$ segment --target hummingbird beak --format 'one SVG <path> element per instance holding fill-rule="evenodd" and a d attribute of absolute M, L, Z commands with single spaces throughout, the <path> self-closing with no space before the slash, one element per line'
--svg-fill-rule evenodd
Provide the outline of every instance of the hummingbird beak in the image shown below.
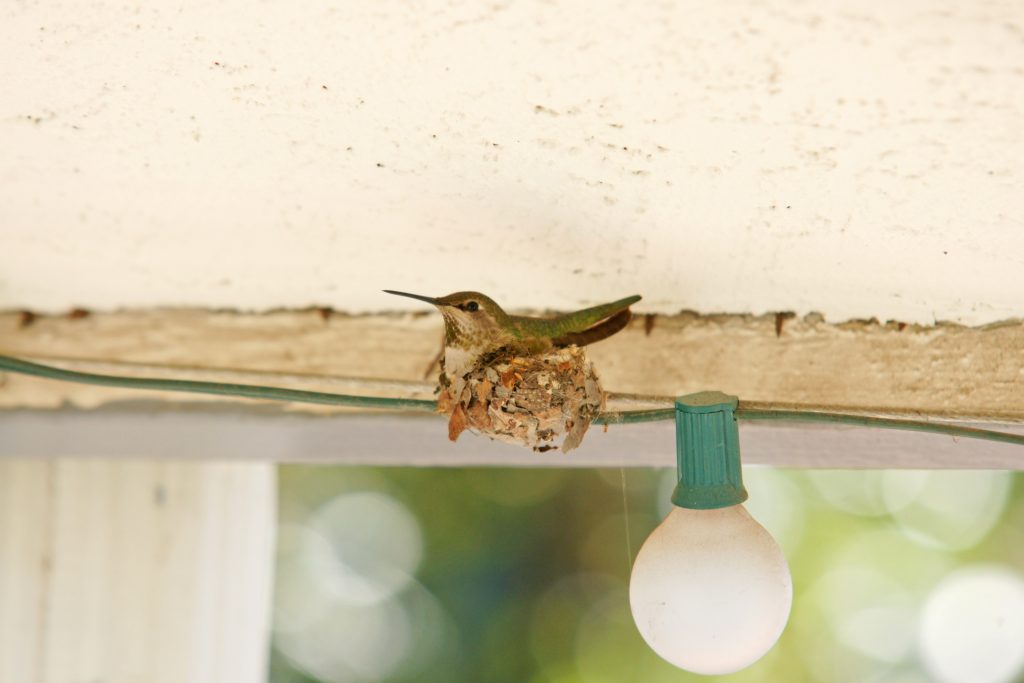
<path fill-rule="evenodd" d="M 440 302 L 435 298 L 410 293 L 391 290 L 381 290 L 386 293 L 415 299 L 429 303 L 436 306 L 441 306 Z"/>

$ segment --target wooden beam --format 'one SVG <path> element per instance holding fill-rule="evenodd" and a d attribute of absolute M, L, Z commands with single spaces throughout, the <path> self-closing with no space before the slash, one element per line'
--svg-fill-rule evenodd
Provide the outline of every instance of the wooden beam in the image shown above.
<path fill-rule="evenodd" d="M 831 324 L 814 315 L 805 317 L 685 314 L 635 319 L 624 332 L 590 349 L 606 390 L 671 396 L 712 388 L 739 395 L 744 400 L 832 405 L 839 408 L 911 411 L 923 416 L 969 415 L 972 426 L 995 427 L 1024 421 L 1024 322 L 1013 321 L 977 328 L 946 324 L 920 326 L 868 321 Z M 436 314 L 351 316 L 313 311 L 285 311 L 266 314 L 173 310 L 123 312 L 70 317 L 38 317 L 27 324 L 24 315 L 0 314 L 0 351 L 93 371 L 248 382 L 339 392 L 430 397 L 431 362 L 440 345 L 441 327 Z M 193 449 L 172 434 L 142 428 L 172 419 L 158 404 L 192 406 L 179 419 L 204 428 L 187 430 L 193 444 L 218 431 L 215 424 L 237 424 L 258 432 L 251 415 L 335 415 L 337 409 L 295 405 L 255 408 L 259 403 L 77 385 L 7 374 L 0 389 L 0 455 L 43 455 L 45 411 L 65 405 L 84 411 L 143 399 L 148 409 L 97 413 L 95 425 L 118 423 L 124 428 L 101 430 L 137 452 L 146 443 L 175 444 L 178 453 L 203 453 L 203 457 L 234 457 L 231 443 L 250 443 L 249 456 L 282 461 L 302 460 L 402 464 L 630 465 L 671 464 L 672 448 L 657 437 L 660 427 L 614 426 L 604 438 L 595 427 L 578 455 L 546 457 L 505 448 L 467 434 L 455 447 L 443 440 L 444 428 L 431 421 L 354 422 L 344 421 L 297 423 L 268 418 L 264 445 L 249 442 L 231 429 Z M 1020 467 L 1018 448 L 966 440 L 885 431 L 786 424 L 744 426 L 745 461 L 810 467 Z M 68 409 L 50 423 L 52 436 L 63 434 L 64 444 L 80 444 L 86 456 L 101 455 L 100 443 L 86 453 L 87 414 Z M 283 440 L 311 448 L 310 454 L 273 448 Z M 208 419 L 194 414 L 196 404 L 205 405 Z"/>
<path fill-rule="evenodd" d="M 625 331 L 589 349 L 607 390 L 672 396 L 714 387 L 747 400 L 876 407 L 885 406 L 940 412 L 958 412 L 1024 418 L 1024 322 L 1014 321 L 974 328 L 942 323 L 931 326 L 868 322 L 829 323 L 814 314 L 806 317 L 684 314 L 676 316 L 636 317 Z M 17 313 L 0 314 L 0 352 L 15 355 L 168 365 L 175 369 L 202 369 L 207 377 L 216 376 L 209 369 L 270 371 L 305 376 L 304 387 L 331 386 L 316 382 L 319 375 L 420 382 L 437 377 L 430 365 L 441 343 L 441 324 L 437 314 L 351 316 L 303 310 L 252 314 L 195 310 L 147 310 L 85 315 L 28 317 Z M 140 396 L 139 392 L 57 383 L 7 374 L 0 390 L 0 408 L 53 407 L 67 403 L 85 407 Z"/>

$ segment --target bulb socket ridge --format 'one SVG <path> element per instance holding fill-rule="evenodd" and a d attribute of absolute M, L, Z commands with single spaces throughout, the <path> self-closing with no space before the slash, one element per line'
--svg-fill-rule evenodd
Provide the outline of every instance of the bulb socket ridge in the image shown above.
<path fill-rule="evenodd" d="M 716 509 L 740 504 L 749 497 L 742 483 L 738 428 L 735 413 L 738 403 L 737 397 L 714 391 L 709 391 L 683 396 L 676 399 L 676 438 L 678 483 L 672 495 L 672 502 L 677 506 L 692 509 Z"/>

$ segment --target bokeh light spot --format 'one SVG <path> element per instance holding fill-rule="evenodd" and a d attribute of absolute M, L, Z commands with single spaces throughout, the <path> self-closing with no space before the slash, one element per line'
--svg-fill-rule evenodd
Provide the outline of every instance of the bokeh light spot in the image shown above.
<path fill-rule="evenodd" d="M 883 472 L 868 470 L 820 470 L 808 472 L 806 476 L 821 496 L 832 506 L 842 511 L 862 516 L 876 516 L 885 514 L 889 511 L 885 503 L 882 486 Z"/>
<path fill-rule="evenodd" d="M 413 661 L 427 662 L 440 645 L 439 638 L 415 638 L 414 633 L 438 633 L 443 625 L 443 612 L 413 577 L 422 555 L 422 536 L 417 520 L 401 502 L 381 492 L 352 492 L 336 496 L 309 514 L 306 524 L 294 522 L 279 525 L 274 621 L 275 647 L 297 669 L 328 683 L 368 683 L 384 680 Z"/>
<path fill-rule="evenodd" d="M 386 494 L 375 492 L 360 492 L 340 495 L 322 506 L 311 518 L 311 526 L 326 538 L 334 552 L 334 567 L 329 586 L 339 598 L 352 603 L 365 603 L 383 600 L 402 588 L 410 581 L 422 557 L 422 537 L 418 522 L 405 506 Z"/>
<path fill-rule="evenodd" d="M 357 605 L 334 603 L 311 628 L 279 634 L 276 643 L 278 649 L 301 669 L 324 681 L 331 683 L 366 683 L 383 680 L 399 667 L 411 649 L 412 635 L 408 617 L 402 606 L 394 601 L 389 600 L 375 604 Z"/>
<path fill-rule="evenodd" d="M 877 660 L 896 662 L 908 657 L 913 645 L 914 605 L 912 595 L 889 576 L 868 565 L 839 565 L 824 575 L 815 586 L 815 598 L 825 617 L 839 641 L 861 654 Z"/>
<path fill-rule="evenodd" d="M 1016 679 L 1024 668 L 1024 580 L 1020 573 L 1004 567 L 980 565 L 963 568 L 951 574 L 936 586 L 922 611 L 919 641 L 921 658 L 929 671 L 942 683 L 1007 683 Z"/>
<path fill-rule="evenodd" d="M 749 494 L 749 499 L 743 503 L 748 511 L 772 536 L 788 556 L 793 555 L 798 549 L 804 533 L 806 509 L 803 490 L 791 473 L 768 467 L 751 466 L 743 469 L 744 484 Z"/>
<path fill-rule="evenodd" d="M 972 547 L 988 534 L 998 521 L 1006 506 L 1012 481 L 1010 473 L 997 471 L 893 471 L 884 472 L 884 495 L 892 515 L 902 532 L 913 541 L 929 547 L 958 551 Z"/>

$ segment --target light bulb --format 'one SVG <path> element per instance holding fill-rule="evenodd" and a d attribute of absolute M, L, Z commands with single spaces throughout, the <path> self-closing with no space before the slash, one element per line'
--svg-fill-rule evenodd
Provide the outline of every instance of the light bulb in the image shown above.
<path fill-rule="evenodd" d="M 772 536 L 739 504 L 715 509 L 690 509 L 676 506 L 645 542 L 635 560 L 630 583 L 630 600 L 633 617 L 642 637 L 658 655 L 678 667 L 700 674 L 726 674 L 745 668 L 763 656 L 777 641 L 787 622 L 792 601 L 792 580 L 785 557 Z"/>

